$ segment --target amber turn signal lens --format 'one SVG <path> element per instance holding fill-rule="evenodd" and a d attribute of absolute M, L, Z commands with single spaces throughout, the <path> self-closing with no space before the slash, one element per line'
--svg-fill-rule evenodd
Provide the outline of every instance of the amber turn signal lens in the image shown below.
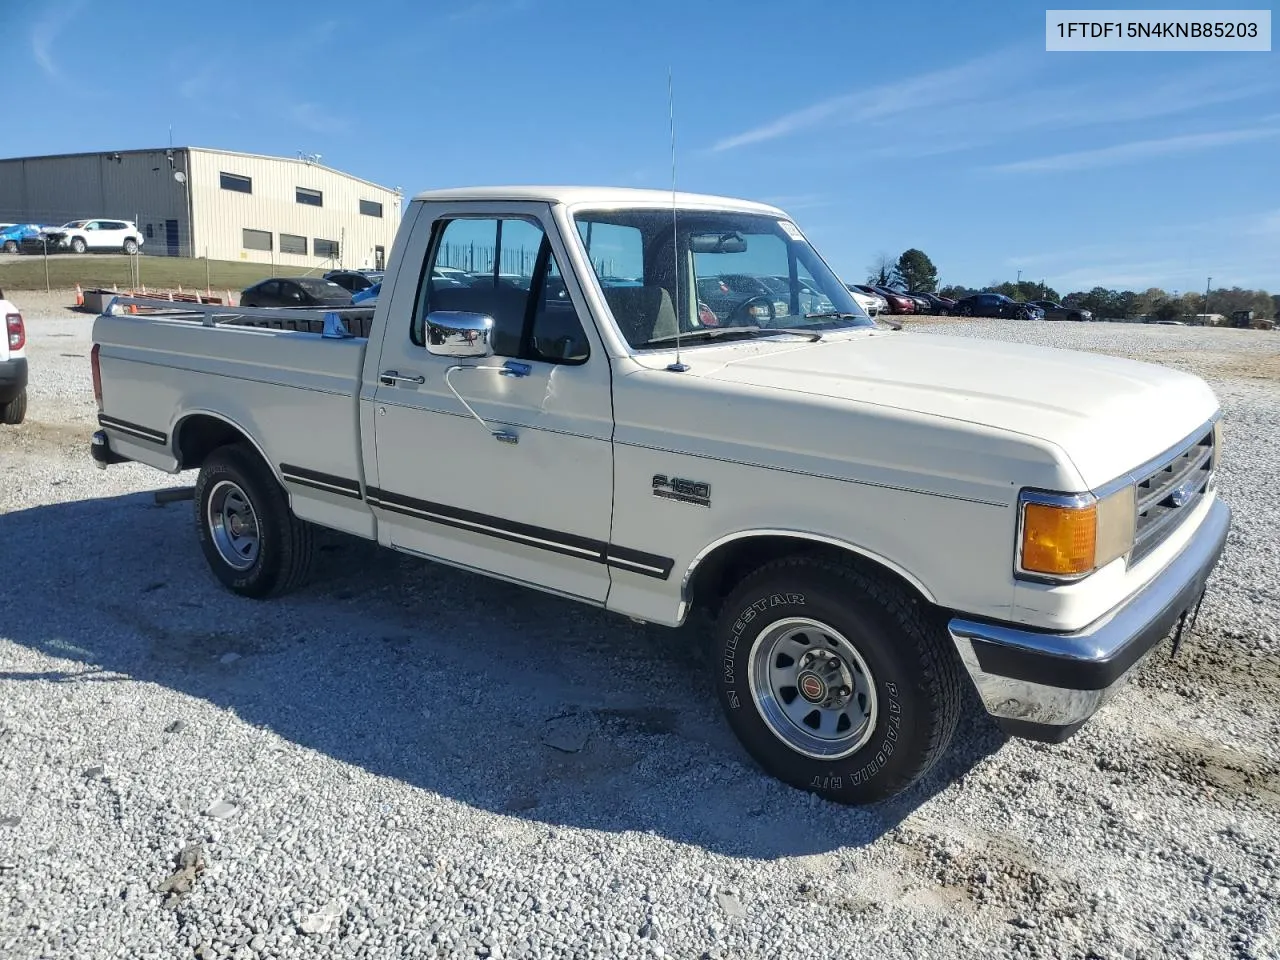
<path fill-rule="evenodd" d="M 1071 507 L 1027 502 L 1024 506 L 1021 568 L 1025 571 L 1050 575 L 1070 575 L 1086 573 L 1094 569 L 1097 525 L 1096 504 L 1079 507 Z"/>

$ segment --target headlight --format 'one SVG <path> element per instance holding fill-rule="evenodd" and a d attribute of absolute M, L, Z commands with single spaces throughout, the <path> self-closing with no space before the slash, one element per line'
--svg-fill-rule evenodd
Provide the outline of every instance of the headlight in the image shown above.
<path fill-rule="evenodd" d="M 1016 573 L 1025 576 L 1067 581 L 1080 579 L 1129 552 L 1133 545 L 1136 517 L 1136 497 L 1134 485 L 1129 484 L 1101 499 L 1091 494 L 1059 494 L 1036 491 L 1022 491 L 1019 496 L 1018 539 Z"/>

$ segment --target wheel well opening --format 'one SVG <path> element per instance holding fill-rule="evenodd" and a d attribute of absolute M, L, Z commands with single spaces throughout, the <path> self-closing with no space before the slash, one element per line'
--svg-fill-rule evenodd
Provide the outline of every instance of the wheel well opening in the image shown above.
<path fill-rule="evenodd" d="M 714 617 L 721 603 L 741 580 L 757 568 L 776 559 L 792 556 L 809 556 L 846 564 L 892 581 L 923 602 L 929 602 L 917 586 L 894 570 L 860 553 L 840 546 L 788 535 L 765 535 L 739 539 L 724 544 L 705 557 L 695 570 L 687 596 L 692 607 L 702 609 Z"/>
<path fill-rule="evenodd" d="M 180 469 L 195 469 L 200 467 L 211 452 L 223 445 L 247 440 L 246 436 L 237 428 L 218 418 L 206 415 L 195 415 L 182 420 L 177 429 L 177 451 Z"/>

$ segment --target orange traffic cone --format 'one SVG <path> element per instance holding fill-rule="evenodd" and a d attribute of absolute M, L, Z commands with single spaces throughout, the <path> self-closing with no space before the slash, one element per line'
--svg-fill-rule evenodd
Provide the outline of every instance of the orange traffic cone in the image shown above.
<path fill-rule="evenodd" d="M 80 286 L 77 282 L 76 287 L 76 295 L 75 306 L 84 306 L 84 297 Z"/>

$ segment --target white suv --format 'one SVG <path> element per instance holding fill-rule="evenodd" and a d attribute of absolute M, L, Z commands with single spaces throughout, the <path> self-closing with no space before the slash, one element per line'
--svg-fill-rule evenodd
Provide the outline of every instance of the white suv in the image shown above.
<path fill-rule="evenodd" d="M 73 220 L 57 229 L 48 231 L 49 236 L 56 241 L 59 247 L 69 248 L 76 253 L 83 253 L 89 250 L 123 252 L 131 255 L 137 253 L 144 240 L 134 222 L 107 219 Z"/>
<path fill-rule="evenodd" d="M 20 424 L 24 421 L 27 402 L 26 391 L 28 372 L 25 350 L 26 335 L 23 319 L 17 307 L 4 298 L 4 293 L 0 290 L 0 323 L 3 327 L 3 332 L 0 336 L 0 424 Z"/>

